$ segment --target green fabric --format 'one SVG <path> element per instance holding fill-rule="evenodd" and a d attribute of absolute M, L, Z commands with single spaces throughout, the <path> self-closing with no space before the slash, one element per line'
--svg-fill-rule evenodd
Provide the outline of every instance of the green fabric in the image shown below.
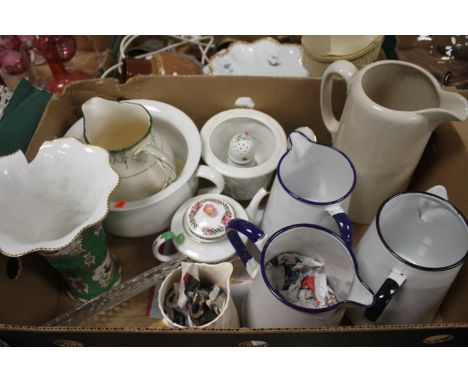
<path fill-rule="evenodd" d="M 4 155 L 8 155 L 18 150 L 25 152 L 34 133 L 46 106 L 52 94 L 44 90 L 39 89 L 35 87 L 27 80 L 24 77 L 17 86 L 9 102 L 4 111 L 3 116 L 0 120 L 0 156 Z"/>

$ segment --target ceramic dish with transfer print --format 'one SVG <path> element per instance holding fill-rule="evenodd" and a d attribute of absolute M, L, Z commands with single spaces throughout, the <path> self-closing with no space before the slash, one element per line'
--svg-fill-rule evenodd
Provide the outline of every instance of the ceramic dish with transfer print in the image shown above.
<path fill-rule="evenodd" d="M 211 75 L 221 75 L 274 76 L 308 77 L 308 73 L 302 63 L 302 49 L 299 45 L 291 44 L 282 44 L 272 38 L 265 38 L 249 43 L 240 41 L 232 43 L 228 48 L 217 53 L 211 57 L 211 62 L 204 69 L 205 73 Z"/>

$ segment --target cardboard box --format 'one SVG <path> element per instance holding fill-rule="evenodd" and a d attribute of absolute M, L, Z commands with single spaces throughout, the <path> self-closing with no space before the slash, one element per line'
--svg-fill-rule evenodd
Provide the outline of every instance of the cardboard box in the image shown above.
<path fill-rule="evenodd" d="M 14 266 L 5 256 L 0 257 L 0 338 L 12 345 L 111 345 L 186 345 L 248 346 L 253 345 L 411 345 L 435 344 L 460 345 L 468 343 L 468 266 L 463 268 L 448 294 L 440 311 L 438 322 L 430 325 L 360 327 L 344 326 L 328 328 L 257 330 L 243 328 L 238 330 L 175 330 L 150 328 L 145 318 L 132 313 L 133 305 L 146 299 L 143 294 L 136 299 L 110 311 L 100 318 L 100 323 L 77 328 L 46 328 L 41 325 L 61 313 L 78 305 L 66 297 L 61 279 L 40 256 L 32 254 L 22 258 L 22 269 L 16 280 L 10 280 L 5 273 L 6 266 Z M 88 81 L 70 85 L 63 96 L 55 96 L 48 105 L 27 152 L 28 159 L 32 160 L 43 141 L 62 136 L 75 121 L 81 117 L 81 104 L 93 96 L 104 96 L 108 98 L 153 99 L 172 104 L 187 113 L 199 128 L 214 114 L 233 107 L 236 99 L 242 96 L 252 96 L 258 109 L 274 117 L 288 132 L 300 126 L 310 126 L 317 134 L 319 141 L 330 143 L 330 138 L 323 125 L 319 105 L 320 79 L 245 77 L 167 77 L 147 76 L 132 78 L 127 84 L 119 85 L 112 79 Z M 410 184 L 411 190 L 425 190 L 436 184 L 443 184 L 447 189 L 452 203 L 468 217 L 467 180 L 468 157 L 466 146 L 453 124 L 447 123 L 440 126 L 432 136 Z M 108 235 L 109 248 L 122 262 L 125 280 L 157 264 L 151 254 L 151 244 L 154 236 L 135 239 L 125 239 Z M 346 97 L 344 84 L 337 81 L 334 88 L 335 114 L 339 115 Z M 356 241 L 367 227 L 354 225 Z M 461 127 L 468 129 L 468 121 Z M 124 309 L 128 313 L 122 317 Z"/>

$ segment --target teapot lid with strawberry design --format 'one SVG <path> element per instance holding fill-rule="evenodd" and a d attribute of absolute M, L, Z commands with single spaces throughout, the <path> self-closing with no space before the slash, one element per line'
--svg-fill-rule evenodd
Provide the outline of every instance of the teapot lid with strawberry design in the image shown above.
<path fill-rule="evenodd" d="M 226 231 L 226 227 L 229 221 L 236 217 L 235 211 L 229 201 L 216 197 L 209 197 L 193 202 L 187 210 L 184 217 L 184 228 L 195 240 L 206 241 L 217 241 L 224 238 Z"/>

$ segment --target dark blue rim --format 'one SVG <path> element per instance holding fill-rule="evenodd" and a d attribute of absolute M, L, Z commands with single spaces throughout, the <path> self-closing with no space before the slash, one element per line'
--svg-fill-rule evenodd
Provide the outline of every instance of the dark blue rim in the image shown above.
<path fill-rule="evenodd" d="M 294 131 L 289 134 L 288 138 L 288 142 L 290 146 L 286 152 L 280 159 L 278 165 L 277 169 L 277 173 L 278 179 L 281 185 L 286 191 L 289 194 L 296 199 L 304 203 L 316 205 L 328 205 L 335 204 L 342 201 L 348 197 L 352 192 L 355 187 L 356 183 L 356 171 L 354 166 L 351 160 L 341 151 L 331 146 L 313 141 L 310 139 L 303 133 L 299 131 Z M 281 170 L 280 172 L 282 162 L 284 159 L 290 152 L 293 145 L 290 138 L 292 134 L 300 134 L 311 143 L 319 145 L 324 146 L 338 153 L 344 157 L 348 162 L 353 172 L 353 182 L 351 187 L 347 193 L 343 196 L 338 199 L 333 201 L 323 202 L 318 202 L 303 198 L 301 196 L 297 195 L 290 190 L 286 186 L 281 177 Z"/>
<path fill-rule="evenodd" d="M 380 224 L 380 219 L 383 209 L 387 203 L 396 198 L 404 195 L 419 194 L 429 195 L 438 199 L 452 207 L 458 214 L 461 218 L 464 223 L 468 226 L 468 223 L 462 212 L 457 209 L 451 202 L 437 195 L 428 192 L 420 191 L 415 191 L 413 192 L 404 192 L 396 194 L 386 199 L 380 206 L 375 219 L 376 229 L 379 237 L 381 241 L 388 251 L 396 258 L 400 261 L 414 268 L 419 270 L 436 272 L 449 270 L 456 267 L 460 266 L 465 260 L 468 255 L 468 249 L 465 254 L 460 260 L 453 264 L 443 267 L 427 267 L 418 265 L 410 261 L 405 259 L 393 250 L 385 240 L 382 234 Z"/>
<path fill-rule="evenodd" d="M 312 224 L 302 223 L 304 224 L 297 224 L 284 227 L 274 233 L 267 241 L 262 249 L 260 263 L 261 271 L 263 279 L 267 287 L 274 296 L 283 303 L 294 309 L 308 313 L 318 313 L 330 311 L 345 303 L 351 303 L 363 307 L 368 307 L 373 305 L 375 301 L 375 297 L 370 305 L 361 304 L 354 301 L 348 300 L 340 301 L 333 305 L 323 308 L 319 308 L 315 309 L 302 307 L 294 304 L 288 301 L 277 291 L 272 287 L 266 275 L 265 268 L 265 255 L 268 248 L 272 241 L 277 237 L 286 231 L 297 228 L 302 228 L 304 227 L 316 229 L 326 232 L 342 243 L 345 249 L 351 257 L 354 266 L 355 274 L 359 282 L 373 295 L 374 294 L 367 284 L 363 282 L 358 273 L 358 265 L 353 252 L 350 248 L 348 248 L 342 239 L 332 231 L 324 227 Z"/>

